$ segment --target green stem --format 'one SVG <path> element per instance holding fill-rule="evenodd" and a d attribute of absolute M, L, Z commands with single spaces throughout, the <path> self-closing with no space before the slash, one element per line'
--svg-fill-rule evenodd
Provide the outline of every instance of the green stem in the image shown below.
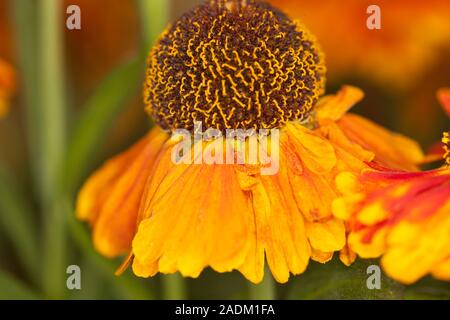
<path fill-rule="evenodd" d="M 156 40 L 158 36 L 163 30 L 166 26 L 167 22 L 169 19 L 169 1 L 165 0 L 137 0 L 139 10 L 141 19 L 141 26 L 143 39 L 143 43 L 146 51 L 151 47 Z"/>
<path fill-rule="evenodd" d="M 266 269 L 265 276 L 263 282 L 257 285 L 253 284 L 254 283 L 249 283 L 249 295 L 251 300 L 272 300 L 276 299 L 276 287 L 273 279 L 271 273 L 267 270 Z"/>
<path fill-rule="evenodd" d="M 163 296 L 163 300 L 182 300 L 187 299 L 187 290 L 185 281 L 180 274 L 174 274 L 170 275 L 166 275 L 162 278 Z"/>
<path fill-rule="evenodd" d="M 59 177 L 62 160 L 64 155 L 65 137 L 65 87 L 63 61 L 63 45 L 62 32 L 65 27 L 62 17 L 62 2 L 58 0 L 39 0 L 38 5 L 38 14 L 39 20 L 38 31 L 40 46 L 39 57 L 40 61 L 39 80 L 41 88 L 40 123 L 40 149 L 41 158 L 40 165 L 41 182 L 40 195 L 44 218 L 44 241 L 43 272 L 43 286 L 44 292 L 48 298 L 61 298 L 65 292 L 65 230 L 65 220 L 62 197 L 60 193 L 59 182 Z"/>
<path fill-rule="evenodd" d="M 40 166 L 39 147 L 39 134 L 40 102 L 40 92 L 37 77 L 38 72 L 37 67 L 38 63 L 37 54 L 37 43 L 35 25 L 36 21 L 35 16 L 36 4 L 34 1 L 22 0 L 10 0 L 9 5 L 13 19 L 13 23 L 15 35 L 15 42 L 17 47 L 18 67 L 21 77 L 21 91 L 24 97 L 24 104 L 26 115 L 26 129 L 29 153 L 31 159 L 30 163 L 34 178 L 35 188 L 39 188 L 40 183 L 39 180 L 40 176 L 39 171 Z"/>

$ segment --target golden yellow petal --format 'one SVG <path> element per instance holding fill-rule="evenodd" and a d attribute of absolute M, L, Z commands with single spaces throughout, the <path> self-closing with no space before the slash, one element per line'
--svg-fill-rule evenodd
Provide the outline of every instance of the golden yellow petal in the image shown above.
<path fill-rule="evenodd" d="M 366 225 L 374 225 L 377 223 L 382 221 L 388 217 L 389 213 L 384 207 L 382 201 L 383 200 L 378 200 L 378 201 L 370 203 L 363 207 L 357 215 L 357 220 Z"/>
<path fill-rule="evenodd" d="M 120 154 L 109 160 L 87 180 L 81 189 L 78 195 L 76 205 L 76 213 L 78 218 L 87 221 L 94 225 L 97 220 L 98 216 L 103 208 L 116 184 L 123 175 L 127 173 L 127 170 L 131 165 L 135 159 L 142 155 L 145 148 L 151 149 L 151 153 L 158 153 L 161 141 L 167 139 L 166 135 L 158 129 L 154 129 L 149 134 L 134 145 L 128 150 Z M 154 158 L 151 154 L 149 161 Z"/>
<path fill-rule="evenodd" d="M 170 168 L 161 178 L 151 197 L 143 206 L 142 221 L 133 242 L 133 251 L 135 255 L 134 263 L 145 266 L 157 263 L 159 271 L 163 273 L 172 273 L 179 270 L 184 276 L 197 277 L 205 267 L 210 266 L 217 271 L 224 272 L 242 267 L 246 259 L 251 259 L 249 251 L 256 236 L 253 228 L 255 224 L 250 195 L 244 192 L 240 187 L 234 165 L 197 164 L 179 164 Z M 247 274 L 253 281 L 258 279 L 252 274 Z M 148 188 L 153 188 L 151 182 Z M 179 204 L 183 204 L 182 211 Z"/>
<path fill-rule="evenodd" d="M 362 231 L 358 232 L 353 232 L 348 235 L 348 240 L 347 240 L 349 247 L 361 257 L 364 258 L 376 258 L 382 255 L 386 250 L 386 238 L 387 228 L 380 228 L 369 242 L 364 242 L 364 237 L 366 236 L 366 232 Z"/>
<path fill-rule="evenodd" d="M 347 137 L 367 150 L 372 151 L 375 155 L 375 160 L 379 161 L 381 164 L 394 169 L 407 170 L 417 170 L 417 165 L 423 161 L 424 157 L 423 153 L 418 143 L 400 134 L 392 132 L 382 127 L 367 119 L 357 115 L 351 114 L 346 114 L 338 123 Z"/>
<path fill-rule="evenodd" d="M 104 197 L 98 217 L 93 228 L 93 239 L 94 245 L 99 252 L 108 257 L 114 257 L 129 251 L 131 247 L 131 241 L 134 235 L 136 226 L 136 221 L 143 191 L 154 161 L 162 145 L 168 136 L 156 128 L 148 137 L 139 153 L 125 165 L 117 179 L 111 183 L 109 190 L 101 192 L 109 192 Z"/>
<path fill-rule="evenodd" d="M 413 283 L 433 270 L 433 268 L 450 255 L 450 235 L 448 231 L 450 228 L 450 218 L 447 211 L 444 215 L 434 215 L 430 220 L 417 223 L 413 222 L 403 221 L 394 228 L 388 239 L 388 244 L 389 248 L 382 258 L 382 265 L 387 274 L 400 282 L 408 284 Z"/>
<path fill-rule="evenodd" d="M 450 256 L 444 260 L 438 263 L 437 264 L 437 265 L 432 268 L 431 273 L 434 277 L 440 280 L 446 281 L 450 281 Z"/>
<path fill-rule="evenodd" d="M 346 239 L 345 236 L 345 228 L 344 223 L 340 220 L 332 218 L 327 221 L 312 223 L 306 223 L 306 230 L 309 241 L 312 247 L 317 250 L 324 252 L 331 252 L 341 250 L 345 244 Z"/>
<path fill-rule="evenodd" d="M 340 119 L 349 110 L 357 103 L 363 99 L 364 95 L 363 91 L 356 87 L 350 86 L 343 86 L 339 92 L 335 95 L 326 96 L 317 104 L 316 109 L 316 113 L 317 119 L 322 120 L 328 119 L 329 120 L 336 121 Z"/>
<path fill-rule="evenodd" d="M 291 143 L 291 146 L 306 167 L 315 174 L 323 174 L 330 171 L 336 165 L 336 157 L 333 146 L 324 138 L 310 130 L 298 124 L 288 124 L 286 127 L 288 138 Z"/>

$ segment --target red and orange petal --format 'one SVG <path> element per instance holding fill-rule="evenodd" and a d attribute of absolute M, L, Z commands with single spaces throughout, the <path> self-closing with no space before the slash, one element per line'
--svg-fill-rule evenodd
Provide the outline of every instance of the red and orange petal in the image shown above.
<path fill-rule="evenodd" d="M 384 85 L 394 86 L 398 88 L 409 87 L 428 70 L 439 63 L 446 55 L 440 53 L 450 50 L 450 5 L 449 1 L 433 0 L 428 1 L 414 0 L 381 0 L 374 3 L 367 0 L 348 0 L 344 2 L 337 0 L 314 1 L 302 0 L 269 0 L 272 4 L 281 9 L 293 18 L 299 19 L 303 23 L 320 39 L 323 49 L 327 56 L 327 64 L 330 77 L 334 79 L 340 74 L 357 72 Z M 366 22 L 369 16 L 366 9 L 373 4 L 379 5 L 381 12 L 381 30 L 368 30 Z M 389 61 L 389 68 L 384 67 Z"/>
<path fill-rule="evenodd" d="M 15 90 L 16 82 L 15 77 L 15 73 L 12 67 L 7 63 L 4 60 L 0 59 L 0 118 L 4 117 L 8 112 L 10 100 L 12 95 Z"/>
<path fill-rule="evenodd" d="M 343 197 L 334 201 L 333 210 L 335 216 L 346 220 L 350 233 L 348 240 L 350 248 L 363 258 L 372 258 L 382 256 L 382 264 L 385 271 L 393 278 L 404 283 L 411 284 L 427 274 L 431 274 L 439 279 L 450 280 L 450 266 L 448 262 L 450 257 L 450 171 L 447 167 L 431 171 L 415 173 L 399 172 L 384 172 L 371 170 L 364 173 L 359 178 L 352 174 L 343 173 L 337 177 L 338 188 L 344 193 Z"/>
<path fill-rule="evenodd" d="M 111 159 L 88 179 L 79 193 L 76 208 L 77 218 L 89 222 L 93 229 L 93 241 L 96 248 L 99 252 L 108 257 L 115 257 L 128 252 L 130 244 L 136 230 L 137 214 L 146 181 L 150 174 L 156 157 L 164 142 L 170 137 L 159 129 L 155 129 L 127 151 Z"/>

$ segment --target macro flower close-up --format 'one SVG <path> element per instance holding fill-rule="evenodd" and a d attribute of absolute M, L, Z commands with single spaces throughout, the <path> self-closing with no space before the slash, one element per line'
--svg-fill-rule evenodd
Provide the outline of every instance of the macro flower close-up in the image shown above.
<path fill-rule="evenodd" d="M 450 164 L 449 119 L 442 112 L 450 114 L 449 5 L 443 1 L 347 1 L 235 0 L 0 0 L 0 289 L 0 300 L 145 300 L 159 318 L 206 318 L 221 315 L 286 315 L 300 309 L 299 300 L 392 300 L 450 299 Z M 294 304 L 280 305 L 276 300 L 293 300 Z M 183 302 L 192 300 L 202 300 L 198 305 Z"/>
<path fill-rule="evenodd" d="M 144 92 L 147 109 L 158 125 L 149 135 L 127 152 L 109 162 L 87 182 L 78 199 L 78 216 L 91 222 L 94 230 L 94 242 L 99 251 L 110 257 L 130 251 L 126 264 L 132 261 L 134 273 L 139 276 L 152 276 L 158 272 L 169 273 L 179 271 L 185 276 L 198 277 L 203 268 L 209 266 L 220 272 L 238 270 L 251 282 L 262 282 L 266 260 L 275 279 L 284 284 L 291 274 L 304 273 L 310 259 L 324 263 L 345 246 L 345 229 L 343 223 L 331 215 L 330 205 L 337 193 L 334 184 L 335 175 L 343 170 L 352 170 L 357 174 L 372 161 L 408 169 L 414 168 L 421 160 L 421 149 L 411 140 L 389 132 L 362 118 L 344 113 L 363 96 L 357 88 L 345 87 L 337 95 L 318 100 L 324 89 L 325 68 L 321 52 L 314 39 L 305 28 L 268 5 L 250 2 L 215 1 L 198 7 L 181 18 L 165 32 L 150 53 Z M 229 129 L 254 130 L 279 128 L 279 150 L 266 150 L 270 156 L 268 165 L 262 158 L 253 163 L 244 155 L 253 153 L 250 145 L 251 133 L 236 145 L 228 135 L 217 148 L 218 141 L 199 141 L 204 152 L 213 153 L 213 163 L 197 164 L 196 145 L 192 146 L 192 161 L 182 165 L 172 165 L 170 156 L 177 141 L 161 130 L 187 129 L 195 136 L 195 120 L 207 130 L 212 128 L 220 132 Z M 228 163 L 226 159 L 235 157 L 244 148 L 242 164 Z M 278 171 L 264 173 L 276 161 Z M 259 138 L 255 138 L 260 148 L 270 148 Z M 123 169 L 131 160 L 133 166 Z M 233 32 L 239 35 L 233 39 Z"/>

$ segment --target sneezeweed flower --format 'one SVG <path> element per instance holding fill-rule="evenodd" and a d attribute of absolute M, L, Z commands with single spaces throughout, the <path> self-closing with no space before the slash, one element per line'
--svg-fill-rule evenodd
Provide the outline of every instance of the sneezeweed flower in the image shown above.
<path fill-rule="evenodd" d="M 12 95 L 15 89 L 15 74 L 13 68 L 7 63 L 0 58 L 0 118 L 2 118 L 8 113 L 10 101 Z"/>
<path fill-rule="evenodd" d="M 414 0 L 399 0 L 393 1 L 387 0 L 375 1 L 349 0 L 344 2 L 336 0 L 317 1 L 299 0 L 269 0 L 272 4 L 279 7 L 295 18 L 300 19 L 315 33 L 320 40 L 327 55 L 327 64 L 333 78 L 338 74 L 353 74 L 358 73 L 383 85 L 389 84 L 389 88 L 407 88 L 417 84 L 417 79 L 422 79 L 427 71 L 440 65 L 447 58 L 450 47 L 450 5 L 449 1 L 433 0 L 428 1 Z M 366 23 L 370 15 L 367 11 L 368 6 L 377 4 L 381 11 L 381 30 L 369 30 Z M 380 67 L 385 65 L 389 60 L 389 67 Z"/>
<path fill-rule="evenodd" d="M 391 133 L 364 119 L 344 113 L 364 95 L 358 88 L 345 87 L 336 95 L 318 98 L 324 92 L 325 70 L 323 56 L 314 37 L 302 25 L 265 3 L 239 0 L 205 2 L 183 16 L 164 32 L 150 53 L 144 89 L 145 108 L 158 125 L 148 135 L 129 150 L 109 161 L 88 180 L 80 192 L 77 204 L 77 216 L 92 225 L 94 246 L 108 258 L 130 253 L 119 272 L 131 264 L 136 275 L 144 277 L 180 271 L 184 276 L 196 277 L 208 266 L 219 272 L 238 270 L 250 281 L 257 283 L 263 279 L 265 258 L 275 279 L 285 283 L 291 274 L 302 274 L 311 259 L 324 263 L 332 258 L 333 252 L 341 250 L 341 259 L 348 264 L 353 258 L 345 246 L 345 230 L 343 222 L 331 215 L 331 203 L 337 195 L 334 181 L 338 172 L 347 171 L 358 173 L 372 163 L 412 168 L 423 158 L 421 152 L 415 143 L 404 137 Z M 261 174 L 261 168 L 267 165 L 260 157 L 255 163 L 244 156 L 244 161 L 229 163 L 226 159 L 235 159 L 241 150 L 252 154 L 251 139 L 261 130 L 279 130 L 279 147 L 265 150 L 268 156 L 279 163 L 279 170 L 269 175 Z M 193 143 L 192 152 L 180 151 L 180 144 L 199 134 L 195 123 L 224 134 L 216 139 L 203 139 Z M 250 135 L 242 140 L 231 139 L 226 133 L 230 129 L 243 130 Z M 217 160 L 210 163 L 201 160 L 205 153 Z M 191 137 L 181 137 L 177 132 L 182 129 L 187 130 Z M 258 135 L 259 150 L 267 146 Z M 181 161 L 173 162 L 174 153 Z"/>
<path fill-rule="evenodd" d="M 450 160 L 448 131 L 443 138 L 445 164 L 441 168 L 423 172 L 407 172 L 383 170 L 367 170 L 357 177 L 352 173 L 341 173 L 337 178 L 338 188 L 344 193 L 343 197 L 334 201 L 333 209 L 334 215 L 346 221 L 350 233 L 348 238 L 349 248 L 364 258 L 373 258 L 382 256 L 381 262 L 388 275 L 397 280 L 407 284 L 413 283 L 425 275 L 430 274 L 439 279 L 450 281 Z M 440 90 L 439 97 L 450 117 L 450 90 Z"/>

